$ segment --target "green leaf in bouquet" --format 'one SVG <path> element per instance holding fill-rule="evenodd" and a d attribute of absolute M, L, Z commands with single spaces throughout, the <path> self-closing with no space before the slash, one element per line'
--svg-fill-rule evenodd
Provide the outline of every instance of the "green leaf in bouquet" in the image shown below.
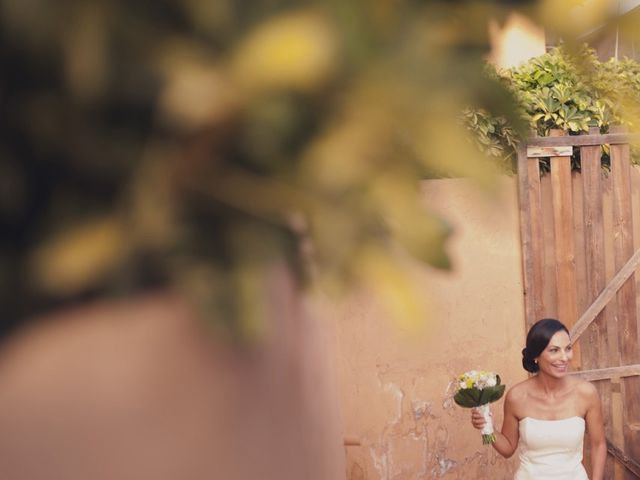
<path fill-rule="evenodd" d="M 505 389 L 505 385 L 498 385 L 491 387 L 485 388 L 482 392 L 482 399 L 481 397 L 482 404 L 492 403 L 498 400 L 503 396 Z"/>
<path fill-rule="evenodd" d="M 469 408 L 475 407 L 479 405 L 480 397 L 481 392 L 474 388 L 470 389 L 461 389 L 454 395 L 454 399 L 455 403 L 462 407 Z"/>
<path fill-rule="evenodd" d="M 489 403 L 490 401 L 489 399 L 491 395 L 491 389 L 494 387 L 486 387 L 480 391 L 479 405 L 483 405 Z"/>
<path fill-rule="evenodd" d="M 493 393 L 490 398 L 489 402 L 494 402 L 500 399 L 503 395 L 505 391 L 505 385 L 497 385 L 494 387 L 492 387 L 493 391 Z"/>

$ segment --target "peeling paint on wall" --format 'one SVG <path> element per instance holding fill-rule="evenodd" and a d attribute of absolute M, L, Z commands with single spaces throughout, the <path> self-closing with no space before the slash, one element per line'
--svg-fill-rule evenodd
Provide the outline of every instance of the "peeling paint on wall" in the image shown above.
<path fill-rule="evenodd" d="M 383 390 L 392 394 L 395 399 L 397 403 L 397 411 L 396 418 L 393 419 L 387 424 L 392 425 L 400 421 L 402 417 L 402 404 L 404 397 L 404 392 L 397 386 L 392 383 L 388 383 L 384 385 Z"/>
<path fill-rule="evenodd" d="M 505 181 L 507 200 L 501 199 L 499 208 L 485 208 L 473 187 L 460 179 L 429 182 L 430 193 L 424 197 L 433 208 L 442 208 L 444 217 L 452 221 L 456 233 L 450 244 L 457 270 L 438 277 L 430 270 L 418 279 L 434 299 L 433 315 L 424 334 L 400 332 L 371 297 L 363 292 L 345 306 L 345 315 L 338 323 L 338 336 L 344 358 L 338 360 L 341 364 L 345 430 L 360 439 L 362 446 L 347 449 L 348 480 L 419 480 L 428 479 L 461 480 L 473 479 L 512 480 L 515 462 L 502 459 L 493 450 L 482 445 L 480 435 L 470 424 L 468 411 L 455 405 L 447 388 L 451 379 L 460 372 L 479 367 L 500 371 L 503 380 L 510 385 L 526 377 L 519 363 L 521 345 L 517 338 L 524 338 L 524 317 L 521 298 L 519 240 L 516 185 L 512 178 Z M 501 416 L 498 406 L 494 411 L 499 426 Z"/>
<path fill-rule="evenodd" d="M 387 452 L 384 444 L 377 447 L 370 447 L 369 450 L 371 457 L 373 461 L 373 465 L 380 475 L 380 479 L 388 479 L 388 465 Z"/>
<path fill-rule="evenodd" d="M 425 419 L 432 416 L 432 406 L 431 402 L 427 401 L 418 401 L 414 400 L 412 403 L 412 409 L 415 421 L 418 421 L 424 417 Z"/>
<path fill-rule="evenodd" d="M 439 458 L 438 459 L 438 463 L 439 469 L 436 473 L 437 477 L 441 477 L 445 474 L 452 468 L 456 466 L 456 462 L 450 459 L 444 458 L 445 459 Z"/>

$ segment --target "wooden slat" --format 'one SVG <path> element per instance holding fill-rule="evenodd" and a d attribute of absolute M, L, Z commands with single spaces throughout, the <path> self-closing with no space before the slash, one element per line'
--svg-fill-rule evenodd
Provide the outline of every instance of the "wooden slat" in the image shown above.
<path fill-rule="evenodd" d="M 609 440 L 607 438 L 607 448 L 608 452 L 620 462 L 633 476 L 632 478 L 640 478 L 640 464 L 627 455 L 621 450 L 617 447 Z"/>
<path fill-rule="evenodd" d="M 622 272 L 625 268 L 618 270 L 616 268 L 614 254 L 614 230 L 613 226 L 614 222 L 613 207 L 613 182 L 610 174 L 603 176 L 602 181 L 604 212 L 605 248 L 605 258 L 607 285 L 617 276 L 618 272 Z M 619 341 L 619 334 L 617 318 L 617 303 L 616 296 L 614 295 L 606 304 L 606 308 L 609 321 L 607 326 L 609 353 L 610 362 L 607 366 L 611 367 L 620 365 Z M 629 267 L 629 277 L 635 269 Z M 636 268 L 640 268 L 640 261 Z M 625 281 L 620 281 L 621 286 Z"/>
<path fill-rule="evenodd" d="M 532 269 L 531 273 L 532 277 L 531 282 L 534 288 L 535 294 L 533 300 L 533 316 L 527 320 L 527 327 L 529 328 L 536 321 L 544 316 L 545 311 L 544 292 L 544 264 L 545 244 L 544 240 L 541 189 L 540 168 L 538 159 L 527 158 L 528 182 L 528 186 L 530 207 L 531 237 L 531 244 L 533 252 L 531 265 Z"/>
<path fill-rule="evenodd" d="M 633 164 L 630 170 L 631 176 L 632 204 L 632 209 L 634 217 L 633 228 L 634 250 L 640 249 L 640 221 L 638 221 L 638 216 L 640 212 L 640 190 L 637 185 L 640 185 L 640 168 L 638 168 Z M 640 280 L 636 276 L 637 283 L 640 284 Z"/>
<path fill-rule="evenodd" d="M 597 316 L 598 314 L 617 293 L 619 289 L 636 270 L 640 264 L 640 251 L 639 249 L 629 260 L 616 274 L 607 285 L 597 298 L 585 312 L 570 330 L 571 340 L 575 343 L 590 324 Z"/>
<path fill-rule="evenodd" d="M 633 255 L 633 248 L 629 149 L 629 145 L 611 145 L 611 172 L 613 184 L 614 224 L 614 250 L 616 267 L 621 267 Z M 638 333 L 636 319 L 636 292 L 635 279 L 632 275 L 620 288 L 617 294 L 619 331 L 621 335 L 620 340 L 620 361 L 623 365 L 637 362 L 638 356 Z M 631 429 L 630 425 L 640 422 L 640 378 L 636 377 L 622 379 L 622 391 L 624 407 L 624 428 L 625 452 L 635 458 L 640 458 L 640 436 L 636 430 Z"/>
<path fill-rule="evenodd" d="M 593 147 L 581 147 L 581 174 L 583 189 L 583 204 L 584 248 L 586 272 L 584 289 L 586 298 L 590 305 L 606 287 L 606 271 L 604 245 L 603 211 L 601 181 L 601 151 L 599 146 Z M 607 327 L 604 318 L 606 311 L 606 307 L 595 318 L 586 338 L 581 342 L 583 346 L 588 343 L 590 353 L 589 358 L 585 358 L 584 368 L 591 368 L 598 365 L 608 365 Z"/>
<path fill-rule="evenodd" d="M 640 364 L 634 364 L 623 366 L 602 368 L 598 369 L 586 370 L 572 372 L 569 374 L 587 381 L 595 381 L 616 378 L 635 376 L 640 376 Z"/>
<path fill-rule="evenodd" d="M 574 223 L 571 176 L 571 157 L 551 157 L 551 173 L 554 219 L 556 266 L 556 287 L 558 302 L 558 318 L 570 328 L 577 322 L 577 297 L 575 273 L 575 244 L 573 228 Z M 573 365 L 580 366 L 580 348 L 574 348 Z M 564 132 L 551 130 L 551 135 L 562 135 Z"/>
<path fill-rule="evenodd" d="M 526 154 L 526 147 L 522 145 L 517 149 L 518 161 L 518 184 L 519 204 L 520 232 L 522 251 L 523 285 L 524 291 L 525 317 L 525 322 L 528 327 L 535 317 L 535 310 L 534 299 L 541 296 L 541 292 L 536 292 L 535 284 L 533 280 L 533 264 L 534 252 L 532 244 L 531 233 L 532 220 L 531 219 L 530 192 L 528 165 Z"/>
<path fill-rule="evenodd" d="M 611 145 L 611 162 L 613 186 L 614 224 L 614 247 L 616 268 L 622 267 L 634 253 L 631 199 L 629 145 Z M 618 290 L 618 316 L 623 326 L 624 332 L 629 341 L 621 344 L 622 362 L 632 361 L 637 355 L 637 329 L 636 320 L 635 279 L 631 278 Z"/>
<path fill-rule="evenodd" d="M 619 445 L 624 445 L 624 434 L 623 403 L 621 391 L 621 382 L 620 377 L 613 377 L 610 383 L 611 385 L 612 422 L 612 438 L 615 443 Z M 623 480 L 626 475 L 626 471 L 621 463 L 616 462 L 614 469 L 614 476 L 615 480 Z"/>
<path fill-rule="evenodd" d="M 616 132 L 602 135 L 579 135 L 556 137 L 532 137 L 527 140 L 527 145 L 531 147 L 578 146 L 592 146 L 606 144 L 612 145 L 619 144 L 626 144 L 640 141 L 640 135 L 634 134 Z"/>
<path fill-rule="evenodd" d="M 518 160 L 520 207 L 520 219 L 525 307 L 525 316 L 527 328 L 540 318 L 544 309 L 542 290 L 543 286 L 543 271 L 544 265 L 541 255 L 544 251 L 541 222 L 542 218 L 541 209 L 540 176 L 539 164 L 537 159 L 527 159 L 526 154 L 526 149 L 522 146 L 518 151 Z"/>
<path fill-rule="evenodd" d="M 585 247 L 588 243 L 585 237 L 585 232 L 588 233 L 584 220 L 585 210 L 585 190 L 582 180 L 582 174 L 576 171 L 572 171 L 573 202 L 575 251 L 575 265 L 577 292 L 577 310 L 579 315 L 583 313 L 588 307 L 595 297 L 590 295 L 586 288 L 587 282 L 587 277 L 590 273 L 586 266 L 588 253 Z M 600 365 L 595 365 L 591 366 L 584 363 L 584 356 L 583 361 L 582 368 L 594 368 Z M 584 338 L 582 342 L 582 346 L 586 343 Z"/>
<path fill-rule="evenodd" d="M 603 196 L 603 222 L 605 234 L 605 259 L 607 284 L 614 278 L 617 273 L 614 256 L 613 211 L 612 192 L 613 188 L 611 175 L 604 175 L 601 179 L 601 184 Z M 611 415 L 609 419 L 610 424 L 611 438 L 617 445 L 624 445 L 623 422 L 623 405 L 621 391 L 620 377 L 614 377 L 609 383 L 610 393 Z M 618 346 L 617 302 L 615 294 L 606 305 L 607 318 L 609 321 L 607 325 L 608 343 L 609 350 L 608 355 L 610 363 L 602 367 L 613 367 L 620 366 L 620 358 Z M 613 479 L 618 480 L 624 480 L 626 473 L 625 467 L 617 461 L 613 461 L 614 465 L 614 472 Z M 608 458 L 608 464 L 612 463 L 612 459 Z"/>
<path fill-rule="evenodd" d="M 606 267 L 605 263 L 603 207 L 601 181 L 602 177 L 600 146 L 580 147 L 582 197 L 582 215 L 580 219 L 583 236 L 581 245 L 577 246 L 577 258 L 582 254 L 584 261 L 584 274 L 583 283 L 577 282 L 583 287 L 578 289 L 578 297 L 581 314 L 595 300 L 606 285 Z M 596 317 L 581 341 L 582 369 L 595 369 L 609 364 L 607 329 L 607 311 L 606 306 Z M 610 438 L 613 433 L 611 402 L 611 382 L 597 382 L 595 386 L 600 397 L 605 427 L 605 434 Z M 614 478 L 614 464 L 610 461 L 605 464 L 605 478 Z M 597 135 L 597 126 L 589 131 Z M 585 306 L 579 301 L 583 299 L 587 302 Z M 583 267 L 580 262 L 577 267 Z"/>
<path fill-rule="evenodd" d="M 538 256 L 540 263 L 541 261 L 543 272 L 543 299 L 545 311 L 542 317 L 547 318 L 558 318 L 557 296 L 556 285 L 556 266 L 555 241 L 553 200 L 551 176 L 547 174 L 541 177 L 541 212 L 542 218 L 539 224 L 542 234 L 544 249 Z"/>

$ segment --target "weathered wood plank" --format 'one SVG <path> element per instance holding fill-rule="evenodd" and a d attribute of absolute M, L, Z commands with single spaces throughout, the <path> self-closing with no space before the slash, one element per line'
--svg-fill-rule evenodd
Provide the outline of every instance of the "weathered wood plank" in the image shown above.
<path fill-rule="evenodd" d="M 571 157 L 550 157 L 554 219 L 556 265 L 556 287 L 558 302 L 558 318 L 570 328 L 577 322 L 577 297 L 575 273 L 575 244 L 573 228 L 574 223 L 571 176 Z M 580 359 L 580 348 L 574 348 L 573 365 L 577 367 L 581 364 Z M 563 135 L 562 131 L 553 131 L 549 134 L 556 135 Z"/>
<path fill-rule="evenodd" d="M 602 177 L 601 162 L 601 146 L 587 146 L 580 148 L 582 197 L 582 216 L 580 220 L 583 235 L 582 244 L 577 246 L 576 256 L 583 255 L 585 271 L 582 284 L 578 276 L 578 299 L 581 314 L 595 300 L 606 285 L 606 273 L 604 239 L 603 207 L 601 181 Z M 605 307 L 596 317 L 585 333 L 581 342 L 582 368 L 591 369 L 609 365 L 607 326 L 607 308 Z M 613 427 L 611 405 L 611 382 L 597 382 L 596 387 L 601 401 L 606 435 L 610 438 L 613 433 Z M 605 467 L 605 478 L 614 478 L 614 464 L 608 461 Z M 598 133 L 594 127 L 590 133 Z M 582 298 L 586 301 L 586 305 L 581 303 Z"/>
<path fill-rule="evenodd" d="M 573 171 L 572 174 L 573 202 L 575 251 L 575 265 L 577 292 L 577 307 L 578 315 L 582 314 L 588 307 L 595 297 L 589 295 L 586 287 L 587 283 L 587 275 L 590 273 L 586 267 L 587 261 L 586 257 L 588 253 L 585 247 L 588 243 L 588 240 L 584 234 L 588 232 L 585 226 L 584 218 L 585 210 L 585 192 L 581 173 Z M 583 363 L 582 368 L 592 368 L 587 364 Z M 581 343 L 583 346 L 586 340 L 584 337 Z"/>
<path fill-rule="evenodd" d="M 612 441 L 619 445 L 624 445 L 624 426 L 623 411 L 624 409 L 621 390 L 621 382 L 620 377 L 613 377 L 610 382 L 612 395 L 611 401 L 612 405 L 612 416 L 613 426 Z M 622 463 L 616 462 L 614 469 L 614 476 L 615 480 L 623 480 L 627 475 Z"/>
<path fill-rule="evenodd" d="M 613 184 L 614 228 L 614 250 L 616 267 L 621 267 L 633 254 L 632 222 L 629 147 L 628 145 L 611 145 L 611 173 Z M 616 296 L 618 304 L 618 319 L 620 339 L 620 364 L 638 363 L 638 332 L 636 318 L 636 292 L 635 279 L 633 275 L 620 287 Z M 624 428 L 625 450 L 629 455 L 635 458 L 640 458 L 640 434 L 629 426 L 640 422 L 640 378 L 636 377 L 622 379 L 622 390 L 624 406 Z"/>
<path fill-rule="evenodd" d="M 542 223 L 540 174 L 539 163 L 537 159 L 528 159 L 526 155 L 526 147 L 522 146 L 518 149 L 518 188 L 520 204 L 520 228 L 522 248 L 523 275 L 525 306 L 525 317 L 527 328 L 540 318 L 544 310 L 543 289 L 543 277 L 544 265 L 543 261 L 544 245 Z"/>
<path fill-rule="evenodd" d="M 526 155 L 526 147 L 522 145 L 518 149 L 518 185 L 519 205 L 520 231 L 522 250 L 523 283 L 524 291 L 525 319 L 528 328 L 535 317 L 535 299 L 541 297 L 541 292 L 537 291 L 533 277 L 533 272 L 534 252 L 531 233 L 532 223 L 531 217 L 530 184 L 528 168 L 528 161 Z"/>
<path fill-rule="evenodd" d="M 607 284 L 614 278 L 617 273 L 614 256 L 613 211 L 612 192 L 613 188 L 611 176 L 607 175 L 600 178 L 603 196 L 603 223 L 605 234 L 604 238 L 605 244 L 605 259 Z M 619 445 L 624 445 L 623 420 L 623 405 L 620 382 L 620 377 L 614 377 L 611 382 L 608 382 L 611 393 L 610 397 L 611 405 L 611 439 Z M 607 327 L 608 344 L 609 350 L 608 355 L 610 363 L 602 367 L 613 367 L 620 366 L 620 359 L 618 343 L 617 302 L 615 294 L 606 304 L 607 318 L 608 322 Z M 614 462 L 614 472 L 613 479 L 618 480 L 624 480 L 626 473 L 624 466 L 618 462 Z"/>
<path fill-rule="evenodd" d="M 543 271 L 543 293 L 544 311 L 542 317 L 558 318 L 557 295 L 556 286 L 556 265 L 554 219 L 553 200 L 551 176 L 547 174 L 541 177 L 541 209 L 542 219 L 540 223 L 540 227 L 542 231 L 544 250 L 539 256 Z"/>
<path fill-rule="evenodd" d="M 533 323 L 544 316 L 545 312 L 544 289 L 544 265 L 545 247 L 543 226 L 542 201 L 540 171 L 539 163 L 538 159 L 527 159 L 528 182 L 530 217 L 531 245 L 533 249 L 531 267 L 531 282 L 534 288 L 533 307 L 533 316 L 527 319 L 527 329 L 533 325 Z"/>
<path fill-rule="evenodd" d="M 582 334 L 598 314 L 617 293 L 619 289 L 629 278 L 640 265 L 640 251 L 639 249 L 629 260 L 616 274 L 610 281 L 597 298 L 585 312 L 570 330 L 570 334 L 572 342 L 576 342 Z"/>
<path fill-rule="evenodd" d="M 613 182 L 610 174 L 603 177 L 601 183 L 603 191 L 605 243 L 605 258 L 607 285 L 621 270 L 616 269 L 614 254 L 614 246 L 615 240 L 614 236 L 613 191 Z M 610 364 L 606 366 L 620 366 L 619 340 L 617 316 L 617 300 L 615 295 L 606 303 L 607 316 L 610 320 L 607 326 Z M 635 269 L 629 269 L 630 276 Z M 640 268 L 640 262 L 637 267 Z M 623 280 L 620 285 L 624 284 Z"/>
<path fill-rule="evenodd" d="M 527 148 L 527 157 L 532 158 L 554 157 L 563 156 L 571 156 L 573 153 L 573 146 L 557 146 L 545 147 L 531 146 Z"/>
<path fill-rule="evenodd" d="M 527 144 L 530 148 L 534 146 L 539 147 L 578 146 L 592 146 L 606 144 L 612 145 L 634 143 L 640 141 L 640 135 L 636 134 L 622 133 L 617 133 L 601 134 L 577 135 L 557 137 L 544 137 L 532 136 L 527 140 Z"/>
<path fill-rule="evenodd" d="M 583 189 L 583 211 L 585 268 L 585 282 L 584 289 L 586 299 L 589 305 L 595 300 L 606 285 L 606 267 L 605 262 L 603 212 L 601 180 L 601 151 L 599 146 L 593 147 L 581 147 L 581 174 Z M 608 365 L 608 355 L 607 326 L 604 320 L 606 312 L 606 306 L 594 319 L 586 337 L 581 341 L 584 351 L 584 345 L 588 344 L 589 356 L 585 358 L 584 368 L 592 368 L 598 365 Z"/>
<path fill-rule="evenodd" d="M 617 447 L 607 438 L 607 449 L 610 454 L 614 457 L 632 474 L 637 478 L 640 478 L 640 464 L 627 455 L 621 450 Z"/>
<path fill-rule="evenodd" d="M 629 145 L 611 145 L 611 175 L 613 183 L 614 235 L 614 247 L 616 268 L 622 267 L 634 253 L 631 196 Z M 626 317 L 622 324 L 626 327 L 637 331 L 635 307 L 635 280 L 631 277 L 618 291 L 619 308 L 618 317 Z M 637 355 L 637 335 L 632 335 L 632 343 L 621 344 L 621 350 L 622 356 L 629 360 Z"/>
<path fill-rule="evenodd" d="M 627 377 L 636 376 L 640 376 L 640 364 L 632 364 L 634 365 L 629 365 L 614 367 L 610 367 L 595 369 L 570 372 L 570 375 L 580 378 L 587 381 L 594 381 Z"/>

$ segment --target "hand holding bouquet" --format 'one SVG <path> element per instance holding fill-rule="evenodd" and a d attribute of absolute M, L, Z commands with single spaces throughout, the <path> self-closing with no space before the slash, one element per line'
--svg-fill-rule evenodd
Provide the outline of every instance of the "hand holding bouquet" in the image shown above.
<path fill-rule="evenodd" d="M 482 429 L 482 436 L 483 444 L 490 444 L 495 442 L 496 438 L 494 432 L 492 420 L 489 408 L 489 404 L 500 399 L 504 393 L 505 385 L 501 385 L 500 376 L 492 372 L 472 370 L 459 375 L 456 379 L 456 392 L 453 398 L 457 405 L 467 408 L 477 408 L 483 416 L 485 421 L 485 425 Z"/>

